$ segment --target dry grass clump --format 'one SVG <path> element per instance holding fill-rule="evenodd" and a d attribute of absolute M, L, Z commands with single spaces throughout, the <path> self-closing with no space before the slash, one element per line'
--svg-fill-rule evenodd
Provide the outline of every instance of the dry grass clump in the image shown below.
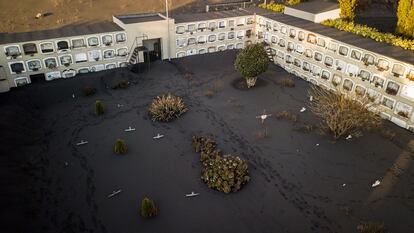
<path fill-rule="evenodd" d="M 221 151 L 217 149 L 215 141 L 209 138 L 200 136 L 192 136 L 193 144 L 197 153 L 200 153 L 200 160 L 204 166 L 201 178 L 208 186 L 208 187 L 225 193 L 236 192 L 240 190 L 242 186 L 250 180 L 248 173 L 248 166 L 246 161 L 237 156 L 229 155 L 222 155 Z"/>
<path fill-rule="evenodd" d="M 285 119 L 293 122 L 297 122 L 298 120 L 298 116 L 295 114 L 288 111 L 282 111 L 276 114 L 276 116 L 277 119 Z"/>
<path fill-rule="evenodd" d="M 317 126 L 312 124 L 306 123 L 297 128 L 295 130 L 299 132 L 306 133 L 310 133 L 314 131 L 317 127 Z"/>
<path fill-rule="evenodd" d="M 388 129 L 383 129 L 380 131 L 380 135 L 384 138 L 391 141 L 395 140 L 397 136 L 397 133 L 395 131 Z"/>
<path fill-rule="evenodd" d="M 363 222 L 357 226 L 357 230 L 361 233 L 385 233 L 385 228 L 383 223 L 375 222 Z"/>
<path fill-rule="evenodd" d="M 115 85 L 111 88 L 114 89 L 126 89 L 128 88 L 130 84 L 129 81 L 125 80 L 122 80 L 120 81 Z"/>
<path fill-rule="evenodd" d="M 182 98 L 169 94 L 167 95 L 157 96 L 152 102 L 150 107 L 149 109 L 149 113 L 151 116 L 153 121 L 157 121 L 168 122 L 174 119 L 179 117 L 187 111 L 187 109 Z"/>
<path fill-rule="evenodd" d="M 312 87 L 310 94 L 314 97 L 309 107 L 314 114 L 322 119 L 322 123 L 321 125 L 322 129 L 331 132 L 334 138 L 337 139 L 349 135 L 349 134 L 356 135 L 360 134 L 363 130 L 368 130 L 379 127 L 382 123 L 382 121 L 379 116 L 374 113 L 366 110 L 374 104 L 367 99 L 358 98 L 358 101 L 353 99 L 349 96 L 343 95 L 339 91 L 333 92 L 317 87 Z"/>
<path fill-rule="evenodd" d="M 214 96 L 215 92 L 211 90 L 206 90 L 204 93 L 205 96 L 209 98 L 212 98 Z"/>
<path fill-rule="evenodd" d="M 295 82 L 290 78 L 288 78 L 284 77 L 286 78 L 282 78 L 276 82 L 283 87 L 287 87 L 291 88 L 295 87 Z"/>

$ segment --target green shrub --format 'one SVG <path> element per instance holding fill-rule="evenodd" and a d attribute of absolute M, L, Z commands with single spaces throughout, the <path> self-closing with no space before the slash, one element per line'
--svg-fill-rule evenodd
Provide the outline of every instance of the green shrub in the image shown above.
<path fill-rule="evenodd" d="M 157 209 L 155 204 L 153 200 L 148 197 L 144 197 L 142 201 L 141 202 L 140 212 L 142 217 L 147 219 L 150 218 L 155 217 L 157 214 Z"/>
<path fill-rule="evenodd" d="M 121 139 L 117 139 L 115 143 L 114 150 L 115 153 L 118 154 L 125 154 L 127 151 L 127 147 L 125 141 Z"/>
<path fill-rule="evenodd" d="M 401 47 L 401 48 L 410 50 L 414 50 L 414 40 L 406 39 L 402 37 L 389 33 L 383 33 L 374 28 L 363 25 L 356 24 L 352 22 L 348 22 L 344 20 L 338 19 L 333 20 L 329 19 L 320 23 L 323 25 L 336 28 L 340 30 L 349 32 L 368 38 L 372 39 L 379 42 L 384 42 L 392 45 Z"/>
<path fill-rule="evenodd" d="M 103 103 L 99 100 L 98 99 L 95 103 L 95 114 L 98 116 L 103 114 L 104 112 L 104 108 Z"/>
<path fill-rule="evenodd" d="M 249 88 L 255 85 L 256 80 L 257 76 L 266 71 L 269 63 L 269 59 L 263 44 L 250 44 L 240 51 L 236 58 L 235 63 L 235 69 L 246 79 L 247 85 Z"/>
<path fill-rule="evenodd" d="M 397 16 L 398 18 L 396 32 L 407 37 L 414 38 L 414 0 L 400 0 L 399 3 L 397 12 Z"/>
<path fill-rule="evenodd" d="M 158 96 L 154 99 L 150 106 L 149 110 L 149 114 L 152 116 L 152 120 L 155 121 L 160 121 L 167 122 L 179 117 L 187 111 L 187 109 L 182 98 L 168 94 L 169 95 Z"/>
<path fill-rule="evenodd" d="M 281 4 L 273 3 L 266 4 L 262 3 L 262 4 L 257 5 L 261 8 L 267 9 L 273 11 L 281 13 L 284 13 L 285 5 Z"/>
<path fill-rule="evenodd" d="M 193 136 L 193 142 L 196 152 L 200 153 L 200 160 L 204 166 L 201 178 L 208 186 L 208 187 L 225 193 L 236 192 L 240 190 L 242 186 L 250 180 L 248 173 L 248 165 L 246 161 L 236 156 L 230 155 L 221 155 L 221 151 L 216 149 L 216 143 L 211 138 L 197 136 Z"/>
<path fill-rule="evenodd" d="M 288 5 L 295 5 L 300 3 L 302 1 L 300 0 L 287 0 L 286 3 Z"/>
<path fill-rule="evenodd" d="M 92 87 L 85 87 L 83 90 L 84 97 L 85 96 L 91 96 L 95 94 L 96 93 L 96 89 Z"/>
<path fill-rule="evenodd" d="M 357 0 L 339 0 L 340 10 L 340 17 L 345 20 L 349 21 L 353 21 L 355 17 L 355 11 L 357 4 Z"/>

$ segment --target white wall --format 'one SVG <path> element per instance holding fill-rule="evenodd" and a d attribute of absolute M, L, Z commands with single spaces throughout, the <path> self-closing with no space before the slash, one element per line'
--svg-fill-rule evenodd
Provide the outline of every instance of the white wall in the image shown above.
<path fill-rule="evenodd" d="M 339 8 L 334 10 L 328 11 L 322 13 L 316 14 L 314 14 L 307 12 L 295 9 L 289 7 L 285 7 L 285 14 L 310 21 L 317 23 L 319 23 L 327 19 L 334 19 L 339 18 L 340 10 Z"/>

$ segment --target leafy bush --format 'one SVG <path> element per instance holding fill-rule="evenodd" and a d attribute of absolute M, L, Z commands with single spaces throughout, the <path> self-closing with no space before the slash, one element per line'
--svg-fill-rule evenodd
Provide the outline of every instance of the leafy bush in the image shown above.
<path fill-rule="evenodd" d="M 333 19 L 329 19 L 320 23 L 323 25 L 336 28 L 340 30 L 349 32 L 368 38 L 372 39 L 379 42 L 384 42 L 392 45 L 401 47 L 401 48 L 410 50 L 414 50 L 414 40 L 406 39 L 402 37 L 389 33 L 383 33 L 374 28 L 363 25 L 357 24 L 343 20 L 339 19 L 331 20 Z"/>
<path fill-rule="evenodd" d="M 273 3 L 266 4 L 262 3 L 263 4 L 259 4 L 258 7 L 266 9 L 277 12 L 282 13 L 284 13 L 285 5 L 281 4 Z"/>
<path fill-rule="evenodd" d="M 92 87 L 85 87 L 83 90 L 84 97 L 85 96 L 91 96 L 95 94 L 96 93 L 96 89 Z"/>
<path fill-rule="evenodd" d="M 98 99 L 95 103 L 95 114 L 98 116 L 103 114 L 104 112 L 104 108 L 103 103 L 99 100 Z"/>
<path fill-rule="evenodd" d="M 167 95 L 157 96 L 153 101 L 149 109 L 149 113 L 151 116 L 153 121 L 160 121 L 167 122 L 179 117 L 187 111 L 187 109 L 182 98 L 169 94 Z"/>
<path fill-rule="evenodd" d="M 295 87 L 295 82 L 290 78 L 283 78 L 279 80 L 278 79 L 278 84 L 284 87 Z"/>
<path fill-rule="evenodd" d="M 127 151 L 127 147 L 125 141 L 121 139 L 117 139 L 115 143 L 114 150 L 115 153 L 118 154 L 125 154 Z"/>
<path fill-rule="evenodd" d="M 248 166 L 246 161 L 239 158 L 240 157 L 229 155 L 221 155 L 221 151 L 216 149 L 216 144 L 213 139 L 197 136 L 193 136 L 193 142 L 196 152 L 200 153 L 200 160 L 204 166 L 201 178 L 208 186 L 208 187 L 225 193 L 236 192 L 240 190 L 242 186 L 250 180 L 248 173 Z"/>
<path fill-rule="evenodd" d="M 374 113 L 367 110 L 369 107 L 373 107 L 371 102 L 369 100 L 360 98 L 356 100 L 352 99 L 351 96 L 342 95 L 339 91 L 333 92 L 317 87 L 313 87 L 309 94 L 313 96 L 313 100 L 310 104 L 310 109 L 314 114 L 322 119 L 321 127 L 326 130 L 332 133 L 333 137 L 336 139 L 346 136 L 350 134 L 359 135 L 363 130 L 367 130 L 379 127 L 382 122 L 379 116 Z"/>
<path fill-rule="evenodd" d="M 358 231 L 362 233 L 385 233 L 384 223 L 372 222 L 364 222 L 360 224 L 359 224 L 357 228 Z"/>
<path fill-rule="evenodd" d="M 257 76 L 266 71 L 268 67 L 269 59 L 263 44 L 250 44 L 240 51 L 236 58 L 235 64 L 235 68 L 242 76 L 246 78 L 246 83 L 249 88 L 255 85 L 256 80 Z"/>
<path fill-rule="evenodd" d="M 148 197 L 144 197 L 142 201 L 141 202 L 140 212 L 142 217 L 147 219 L 150 218 L 155 217 L 157 214 L 157 209 L 155 204 L 153 200 Z"/>
<path fill-rule="evenodd" d="M 355 11 L 357 4 L 357 0 L 339 0 L 340 10 L 340 17 L 345 20 L 353 22 L 352 21 L 354 20 L 355 16 Z"/>
<path fill-rule="evenodd" d="M 399 3 L 397 13 L 398 18 L 396 32 L 405 36 L 412 38 L 414 38 L 414 16 L 413 18 L 414 13 L 413 0 L 400 0 Z"/>
<path fill-rule="evenodd" d="M 300 3 L 302 1 L 300 0 L 287 0 L 286 3 L 288 5 L 295 5 Z"/>

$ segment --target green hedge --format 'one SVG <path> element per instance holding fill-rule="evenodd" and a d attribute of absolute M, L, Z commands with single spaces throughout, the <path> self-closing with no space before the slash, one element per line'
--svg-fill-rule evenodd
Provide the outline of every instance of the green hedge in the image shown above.
<path fill-rule="evenodd" d="M 398 46 L 404 49 L 410 50 L 414 50 L 414 40 L 406 39 L 400 36 L 395 35 L 391 33 L 383 33 L 374 28 L 363 25 L 357 24 L 343 20 L 339 19 L 331 20 L 333 19 L 329 19 L 320 23 L 323 25 L 336 28 L 340 30 L 349 32 L 368 38 L 372 39 L 376 41 L 383 42 L 387 43 L 391 45 Z"/>
<path fill-rule="evenodd" d="M 340 17 L 345 20 L 352 21 L 354 20 L 355 16 L 355 11 L 357 4 L 357 0 L 339 0 L 340 10 Z"/>
<path fill-rule="evenodd" d="M 285 5 L 281 4 L 274 3 L 264 4 L 265 3 L 257 5 L 261 8 L 267 9 L 273 11 L 277 12 L 284 13 Z"/>

